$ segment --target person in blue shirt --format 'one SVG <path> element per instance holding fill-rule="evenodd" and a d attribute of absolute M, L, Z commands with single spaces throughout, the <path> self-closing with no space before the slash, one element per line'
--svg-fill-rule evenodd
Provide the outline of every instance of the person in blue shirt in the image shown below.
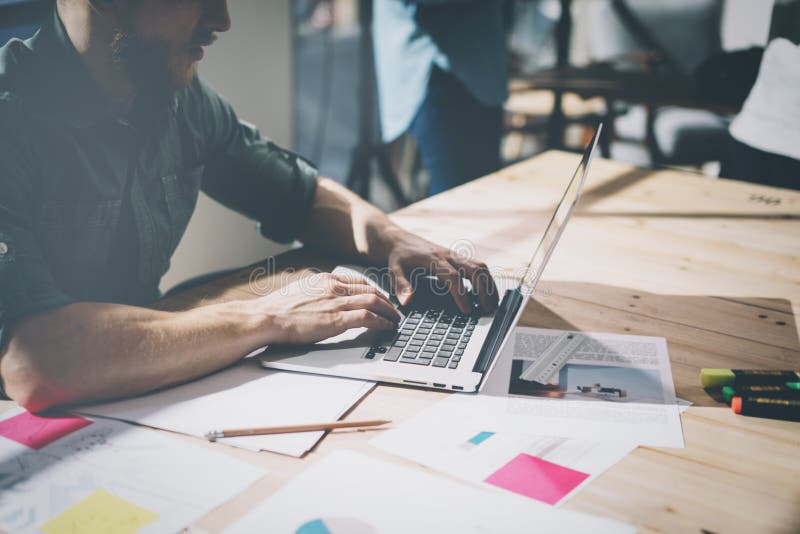
<path fill-rule="evenodd" d="M 408 131 L 417 141 L 423 163 L 430 175 L 429 194 L 435 194 L 497 170 L 501 167 L 500 148 L 503 115 L 502 106 L 508 95 L 508 65 L 506 49 L 506 29 L 508 25 L 508 3 L 501 0 L 373 0 L 373 39 L 383 141 L 389 143 Z"/>

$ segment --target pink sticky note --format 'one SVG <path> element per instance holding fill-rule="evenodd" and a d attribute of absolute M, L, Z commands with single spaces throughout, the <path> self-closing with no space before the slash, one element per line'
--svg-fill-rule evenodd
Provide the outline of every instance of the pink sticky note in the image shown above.
<path fill-rule="evenodd" d="M 71 433 L 91 424 L 89 420 L 78 417 L 42 417 L 27 412 L 0 421 L 0 435 L 34 449 L 39 449 Z"/>
<path fill-rule="evenodd" d="M 586 479 L 590 476 L 585 473 L 562 466 L 522 452 L 488 477 L 485 482 L 499 487 L 552 505 L 558 502 Z"/>

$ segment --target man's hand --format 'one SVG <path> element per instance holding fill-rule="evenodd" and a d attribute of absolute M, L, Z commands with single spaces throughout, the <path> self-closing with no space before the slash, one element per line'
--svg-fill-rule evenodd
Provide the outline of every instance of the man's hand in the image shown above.
<path fill-rule="evenodd" d="M 446 282 L 456 304 L 463 313 L 470 313 L 470 296 L 466 293 L 462 278 L 470 278 L 475 296 L 483 309 L 489 313 L 497 307 L 498 291 L 486 265 L 471 258 L 462 256 L 406 231 L 395 224 L 384 214 L 344 187 L 329 179 L 319 178 L 314 204 L 308 221 L 300 237 L 305 244 L 346 260 L 378 266 L 388 266 L 391 271 L 396 295 L 402 305 L 408 304 L 413 292 L 411 280 L 414 275 L 423 273 L 434 275 Z"/>
<path fill-rule="evenodd" d="M 412 280 L 419 274 L 434 275 L 445 282 L 454 301 L 463 314 L 471 314 L 471 298 L 463 284 L 463 278 L 470 279 L 472 286 L 472 291 L 484 311 L 491 312 L 496 309 L 498 301 L 498 290 L 486 264 L 462 256 L 413 234 L 399 230 L 390 234 L 387 240 L 387 264 L 391 272 L 396 295 L 402 305 L 406 305 L 413 294 Z"/>
<path fill-rule="evenodd" d="M 363 327 L 386 330 L 394 328 L 400 319 L 400 314 L 391 302 L 380 292 L 362 278 L 328 273 L 320 273 L 288 285 L 256 301 L 258 309 L 266 316 L 269 327 L 268 344 L 310 344 L 342 333 L 351 328 Z"/>

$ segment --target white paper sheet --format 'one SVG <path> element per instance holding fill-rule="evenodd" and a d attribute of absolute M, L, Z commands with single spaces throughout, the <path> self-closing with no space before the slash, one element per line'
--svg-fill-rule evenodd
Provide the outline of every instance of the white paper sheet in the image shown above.
<path fill-rule="evenodd" d="M 519 374 L 565 331 L 518 327 L 488 377 L 480 395 L 471 397 L 463 395 L 442 405 L 440 417 L 475 417 L 489 427 L 494 420 L 501 430 L 528 429 L 535 434 L 586 439 L 623 441 L 638 445 L 683 447 L 683 437 L 666 344 L 663 338 L 582 332 L 587 341 L 568 359 L 549 385 L 542 387 L 519 379 Z"/>
<path fill-rule="evenodd" d="M 465 480 L 499 486 L 493 475 L 516 467 L 515 461 L 530 467 L 529 480 L 520 486 L 510 487 L 501 483 L 499 487 L 548 504 L 560 505 L 600 474 L 622 459 L 634 449 L 635 445 L 610 441 L 593 441 L 570 438 L 539 436 L 520 430 L 514 432 L 504 431 L 498 432 L 484 428 L 471 419 L 443 419 L 422 414 L 372 439 L 371 444 L 389 452 Z M 533 463 L 528 455 L 544 461 Z"/>
<path fill-rule="evenodd" d="M 69 521 L 75 532 L 111 532 L 122 520 L 133 521 L 137 515 L 147 517 L 147 524 L 136 533 L 178 532 L 240 492 L 266 474 L 263 469 L 163 434 L 115 421 L 101 419 L 68 434 L 37 450 L 0 435 L 0 530 L 17 533 L 42 532 L 42 526 L 64 514 L 61 522 Z M 3 421 L 25 413 L 21 408 L 0 415 Z M 102 494 L 113 500 L 117 506 L 109 506 Z"/>
<path fill-rule="evenodd" d="M 89 415 L 107 417 L 201 437 L 210 431 L 216 430 L 330 422 L 337 420 L 373 387 L 374 383 L 355 380 L 270 370 L 262 368 L 256 359 L 248 359 L 233 367 L 189 383 L 144 396 L 108 403 L 80 407 L 75 412 Z M 219 439 L 218 442 L 257 451 L 265 450 L 298 457 L 310 450 L 325 432 L 299 433 Z"/>
<path fill-rule="evenodd" d="M 310 467 L 224 532 L 228 534 L 263 532 L 282 534 L 328 533 L 333 534 L 402 534 L 425 532 L 469 534 L 504 533 L 557 533 L 570 532 L 615 533 L 634 532 L 633 527 L 616 521 L 552 508 L 508 493 L 484 490 L 441 478 L 425 472 L 380 461 L 349 451 L 337 451 Z"/>
<path fill-rule="evenodd" d="M 730 125 L 730 133 L 734 138 L 743 143 L 766 152 L 777 154 L 800 160 L 800 45 L 795 45 L 787 39 L 775 39 L 769 44 L 764 53 L 757 79 L 746 100 L 741 111 Z"/>

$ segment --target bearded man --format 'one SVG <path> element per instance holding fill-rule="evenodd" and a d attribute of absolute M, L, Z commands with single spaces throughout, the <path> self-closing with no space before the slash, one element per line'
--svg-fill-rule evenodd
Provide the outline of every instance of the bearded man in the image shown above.
<path fill-rule="evenodd" d="M 470 304 L 461 276 L 471 278 L 482 307 L 491 311 L 498 296 L 484 263 L 461 258 L 396 226 L 382 213 L 331 180 L 319 177 L 311 164 L 262 137 L 254 127 L 238 119 L 230 104 L 197 77 L 197 64 L 218 33 L 227 31 L 231 24 L 225 0 L 58 0 L 51 20 L 29 41 L 13 40 L 0 50 L 0 376 L 5 394 L 33 412 L 62 404 L 137 394 L 207 374 L 234 362 L 258 347 L 276 343 L 311 343 L 355 327 L 391 329 L 399 318 L 395 305 L 361 279 L 324 275 L 317 291 L 308 292 L 299 284 L 257 299 L 213 304 L 174 314 L 146 307 L 159 297 L 158 285 L 192 215 L 200 189 L 226 206 L 260 222 L 264 235 L 283 242 L 298 239 L 323 251 L 390 268 L 401 304 L 411 298 L 410 272 L 421 267 L 447 281 L 456 304 L 467 314 Z"/>

